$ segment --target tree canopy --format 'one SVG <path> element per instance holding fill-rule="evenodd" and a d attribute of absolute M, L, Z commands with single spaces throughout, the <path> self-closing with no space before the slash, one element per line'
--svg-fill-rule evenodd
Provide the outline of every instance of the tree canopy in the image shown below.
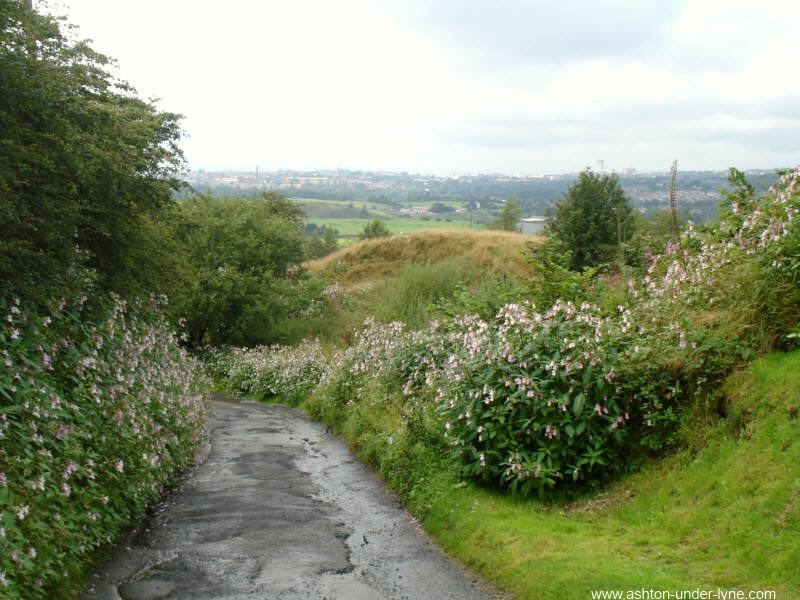
<path fill-rule="evenodd" d="M 160 253 L 147 250 L 158 239 L 157 218 L 170 203 L 172 192 L 180 186 L 177 175 L 184 163 L 178 144 L 180 136 L 179 115 L 158 110 L 153 103 L 140 100 L 129 85 L 109 74 L 111 60 L 64 31 L 57 19 L 31 11 L 18 1 L 0 2 L 0 161 L 0 295 L 28 296 L 35 300 L 58 293 L 58 288 L 67 285 L 66 274 L 79 264 L 90 267 L 103 287 L 120 292 L 144 289 L 160 269 L 146 269 L 147 263 L 159 259 Z"/>
<path fill-rule="evenodd" d="M 506 200 L 498 218 L 489 224 L 489 229 L 496 229 L 508 231 L 519 231 L 519 224 L 523 214 L 522 209 L 515 195 L 511 194 Z"/>
<path fill-rule="evenodd" d="M 359 239 L 363 240 L 384 237 L 388 237 L 390 233 L 389 229 L 383 221 L 379 219 L 373 219 L 365 225 L 363 229 L 359 235 Z"/>
<path fill-rule="evenodd" d="M 296 283 L 303 277 L 299 266 L 305 257 L 305 216 L 297 205 L 279 194 L 267 193 L 250 199 L 197 197 L 181 202 L 173 224 L 175 241 L 183 254 L 180 281 L 172 291 L 174 313 L 184 319 L 184 328 L 192 345 L 228 343 L 239 344 L 271 343 L 277 341 L 273 330 L 276 324 L 295 309 Z"/>
<path fill-rule="evenodd" d="M 547 228 L 549 235 L 562 245 L 570 255 L 570 267 L 575 270 L 580 270 L 586 267 L 598 266 L 611 260 L 622 243 L 627 241 L 633 233 L 635 222 L 631 208 L 615 174 L 597 174 L 588 169 L 581 173 L 577 182 L 570 187 L 564 197 L 548 214 L 549 218 Z"/>

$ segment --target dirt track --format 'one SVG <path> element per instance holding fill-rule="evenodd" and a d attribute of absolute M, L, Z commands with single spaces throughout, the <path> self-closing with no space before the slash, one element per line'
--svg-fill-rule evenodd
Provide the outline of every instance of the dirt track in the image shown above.
<path fill-rule="evenodd" d="M 82 597 L 101 600 L 218 599 L 438 599 L 466 600 L 489 597 L 482 585 L 443 556 L 396 500 L 385 491 L 380 481 L 353 458 L 340 441 L 296 410 L 277 405 L 264 405 L 219 397 L 214 401 L 206 457 L 190 474 L 179 492 L 166 501 L 136 537 L 122 544 L 93 579 L 93 585 Z"/>

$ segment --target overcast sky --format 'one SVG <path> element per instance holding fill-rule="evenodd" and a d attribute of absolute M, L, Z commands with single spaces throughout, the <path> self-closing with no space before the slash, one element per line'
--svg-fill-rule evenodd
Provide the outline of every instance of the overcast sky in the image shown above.
<path fill-rule="evenodd" d="M 796 0 L 373 0 L 200 1 L 196 0 L 61 0 L 49 9 L 79 26 L 81 36 L 94 39 L 94 48 L 118 59 L 118 75 L 132 83 L 143 97 L 158 97 L 160 108 L 185 114 L 183 147 L 191 168 L 252 170 L 334 168 L 403 170 L 424 173 L 551 173 L 575 171 L 604 160 L 607 169 L 667 170 L 675 157 L 683 170 L 790 166 L 800 162 L 800 78 L 796 75 L 800 49 L 800 3 Z"/>

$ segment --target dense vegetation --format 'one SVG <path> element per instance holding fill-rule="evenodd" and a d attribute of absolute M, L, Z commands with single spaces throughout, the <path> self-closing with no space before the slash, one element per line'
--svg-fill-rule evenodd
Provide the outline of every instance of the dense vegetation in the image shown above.
<path fill-rule="evenodd" d="M 479 541 L 474 555 L 467 541 L 475 524 L 468 515 L 447 516 L 468 500 L 515 506 L 479 489 L 506 489 L 517 495 L 534 494 L 560 506 L 628 480 L 652 459 L 674 453 L 701 451 L 710 433 L 740 426 L 720 419 L 741 419 L 739 390 L 722 385 L 733 370 L 767 350 L 793 346 L 800 332 L 800 229 L 800 170 L 786 174 L 771 193 L 760 195 L 733 169 L 719 224 L 698 228 L 688 224 L 676 239 L 656 223 L 642 229 L 640 239 L 650 231 L 669 240 L 659 255 L 648 254 L 658 238 L 624 246 L 613 263 L 574 272 L 555 258 L 563 241 L 554 239 L 529 250 L 534 269 L 553 262 L 555 270 L 508 284 L 501 293 L 510 302 L 493 313 L 481 312 L 480 286 L 455 289 L 427 306 L 428 318 L 410 323 L 368 319 L 346 347 L 329 356 L 319 350 L 265 348 L 216 355 L 215 374 L 238 392 L 297 403 L 344 434 L 363 458 L 377 465 L 390 484 L 423 514 L 456 551 L 493 577 L 498 574 L 508 588 L 538 597 L 541 590 L 550 590 L 545 597 L 557 597 L 558 584 L 517 581 L 496 561 L 477 558 L 487 548 Z M 722 585 L 775 584 L 788 575 L 786 565 L 771 571 L 748 565 L 746 555 L 730 554 L 735 577 L 705 576 L 703 581 Z M 592 580 L 602 582 L 643 582 L 642 576 L 619 571 Z M 727 548 L 741 532 L 721 533 L 715 524 L 702 535 L 724 537 L 720 543 Z M 655 571 L 658 581 L 687 583 L 685 573 Z M 479 484 L 465 488 L 464 500 L 448 491 L 458 478 Z M 793 506 L 789 484 L 769 506 Z M 296 381 L 288 398 L 271 381 Z M 785 412 L 775 419 L 794 418 L 791 399 Z M 782 515 L 770 514 L 788 528 L 785 507 Z M 340 274 L 358 273 L 357 267 L 341 267 Z M 520 557 L 503 552 L 504 560 L 515 563 Z M 795 557 L 800 549 L 791 544 L 784 549 Z M 493 540 L 502 534 L 480 528 Z M 327 273 L 336 278 L 333 260 Z M 382 302 L 398 294 L 395 288 Z M 354 258 L 359 248 L 347 250 Z"/>
<path fill-rule="evenodd" d="M 205 381 L 195 361 L 188 357 L 153 305 L 129 304 L 117 298 L 99 302 L 82 297 L 55 304 L 50 311 L 31 313 L 15 302 L 0 305 L 5 326 L 0 332 L 1 355 L 4 367 L 0 376 L 0 502 L 3 512 L 0 540 L 0 587 L 4 598 L 47 598 L 66 596 L 79 581 L 94 549 L 113 541 L 122 530 L 166 489 L 191 462 L 205 427 Z"/>
<path fill-rule="evenodd" d="M 322 290 L 305 276 L 300 264 L 308 254 L 308 238 L 305 233 L 305 219 L 301 210 L 292 202 L 277 194 L 269 193 L 247 199 L 212 199 L 202 196 L 181 201 L 174 214 L 170 229 L 181 264 L 180 280 L 172 282 L 170 296 L 173 301 L 171 312 L 180 321 L 190 344 L 195 347 L 207 344 L 250 344 L 295 341 L 283 328 L 293 319 L 313 317 L 314 305 Z"/>
<path fill-rule="evenodd" d="M 176 173 L 183 160 L 177 145 L 180 134 L 177 115 L 161 112 L 152 104 L 138 99 L 131 87 L 108 74 L 109 59 L 65 34 L 56 20 L 27 11 L 19 2 L 0 3 L 0 132 L 0 224 L 4 233 L 0 242 L 0 295 L 16 295 L 36 303 L 62 294 L 72 286 L 71 270 L 77 265 L 89 266 L 101 287 L 127 293 L 153 286 L 164 256 L 157 241 L 161 235 L 159 221 L 179 184 Z"/>
<path fill-rule="evenodd" d="M 367 224 L 361 244 L 337 251 L 334 230 L 310 226 L 299 205 L 276 193 L 217 199 L 180 190 L 179 117 L 138 98 L 131 87 L 108 74 L 109 59 L 72 38 L 54 18 L 33 13 L 18 2 L 0 2 L 0 227 L 0 361 L 0 592 L 8 598 L 43 598 L 69 594 L 79 583 L 93 549 L 111 540 L 189 465 L 203 431 L 205 379 L 184 346 L 233 345 L 208 351 L 210 369 L 232 391 L 298 404 L 342 433 L 461 556 L 519 593 L 555 598 L 574 577 L 575 555 L 543 555 L 513 537 L 526 529 L 547 540 L 567 543 L 561 527 L 577 531 L 584 562 L 607 560 L 609 546 L 627 560 L 636 554 L 618 531 L 630 526 L 641 537 L 653 535 L 644 522 L 664 527 L 652 550 L 668 553 L 693 534 L 719 545 L 724 568 L 707 569 L 715 552 L 689 550 L 691 575 L 722 585 L 758 584 L 797 588 L 797 468 L 787 456 L 796 448 L 797 378 L 774 382 L 797 366 L 797 353 L 764 357 L 745 374 L 731 374 L 765 351 L 791 348 L 800 338 L 800 170 L 785 173 L 773 190 L 764 195 L 733 169 L 718 223 L 675 229 L 678 213 L 635 216 L 615 177 L 584 172 L 560 199 L 545 242 L 506 232 L 435 232 L 394 237 L 379 219 Z M 762 518 L 748 518 L 763 553 L 778 548 L 778 564 L 747 564 L 739 530 L 723 527 L 725 519 L 747 520 L 748 506 L 729 491 L 752 491 L 753 464 L 772 485 L 752 503 Z M 594 583 L 641 584 L 645 576 L 612 559 L 610 567 L 590 567 Z M 610 510 L 591 508 L 607 494 L 622 503 L 629 485 L 648 492 L 659 512 L 642 500 Z M 686 573 L 651 560 L 643 573 L 664 585 L 688 582 Z M 511 196 L 496 216 L 498 229 L 514 229 L 521 207 Z M 509 516 L 511 524 L 482 529 L 480 504 Z M 679 505 L 699 496 L 707 512 L 727 506 L 713 518 Z M 716 469 L 735 484 L 711 489 L 706 476 Z M 518 575 L 534 560 L 544 572 L 532 583 Z M 430 206 L 437 215 L 456 211 L 444 195 Z M 566 522 L 552 508 L 589 515 Z"/>
<path fill-rule="evenodd" d="M 179 187 L 177 176 L 181 164 L 178 117 L 137 98 L 132 88 L 108 73 L 109 59 L 72 37 L 58 20 L 26 10 L 24 2 L 0 2 L 0 227 L 3 233 L 0 243 L 0 441 L 0 597 L 24 599 L 66 597 L 74 593 L 96 548 L 111 541 L 173 482 L 191 461 L 204 429 L 206 383 L 197 363 L 183 351 L 156 295 L 168 289 L 179 268 L 167 225 L 176 210 L 171 193 Z"/>

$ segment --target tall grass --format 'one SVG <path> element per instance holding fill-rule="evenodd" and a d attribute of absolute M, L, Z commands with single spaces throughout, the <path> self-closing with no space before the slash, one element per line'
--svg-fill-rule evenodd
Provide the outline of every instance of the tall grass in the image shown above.
<path fill-rule="evenodd" d="M 494 314 L 508 297 L 509 290 L 521 290 L 515 279 L 531 274 L 531 270 L 524 256 L 525 249 L 538 240 L 516 233 L 493 231 L 455 231 L 437 230 L 360 242 L 321 259 L 307 262 L 305 266 L 313 276 L 329 284 L 327 298 L 330 310 L 322 315 L 305 315 L 295 323 L 286 323 L 286 339 L 319 338 L 324 346 L 348 344 L 353 341 L 353 333 L 370 316 L 384 323 L 400 319 L 413 328 L 423 327 L 441 314 L 462 310 L 489 316 Z"/>
<path fill-rule="evenodd" d="M 305 264 L 311 273 L 332 276 L 343 286 L 350 288 L 362 286 L 395 274 L 408 263 L 436 263 L 456 257 L 463 257 L 483 269 L 485 274 L 511 273 L 522 276 L 531 274 L 530 266 L 522 256 L 529 243 L 538 239 L 511 232 L 436 230 L 428 231 L 376 240 L 370 240 L 350 246 L 323 258 Z"/>
<path fill-rule="evenodd" d="M 458 289 L 469 286 L 477 282 L 484 275 L 481 267 L 466 257 L 461 256 L 434 263 L 406 263 L 399 273 L 382 284 L 376 287 L 376 297 L 381 299 L 374 306 L 374 314 L 379 321 L 388 322 L 399 320 L 414 328 L 426 325 L 430 321 L 431 308 L 433 304 L 454 295 Z"/>

